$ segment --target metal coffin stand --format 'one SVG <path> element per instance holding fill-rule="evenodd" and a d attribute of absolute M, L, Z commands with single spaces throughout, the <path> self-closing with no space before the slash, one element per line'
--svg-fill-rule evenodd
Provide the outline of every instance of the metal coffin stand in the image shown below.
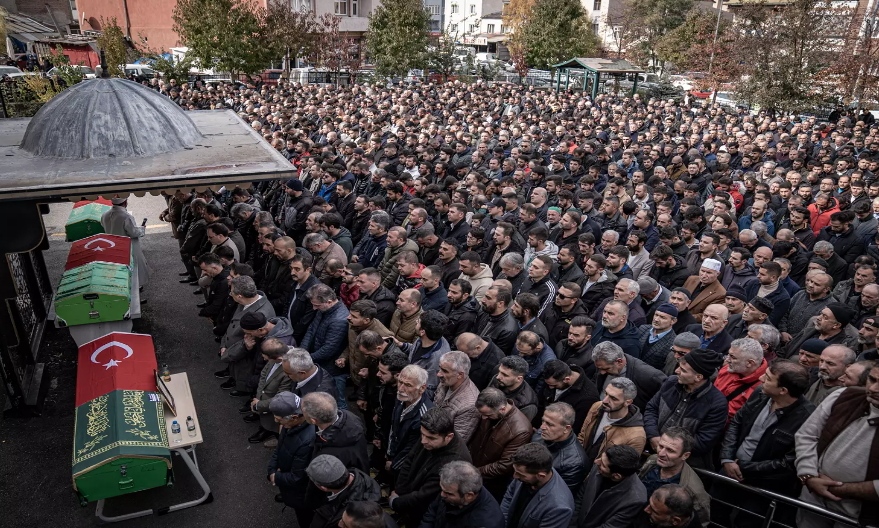
<path fill-rule="evenodd" d="M 195 450 L 196 446 L 203 442 L 202 429 L 198 420 L 186 372 L 171 375 L 171 381 L 166 383 L 167 387 L 173 396 L 177 413 L 176 418 L 169 411 L 165 413 L 166 425 L 171 451 L 179 456 L 192 474 L 202 490 L 202 494 L 199 498 L 165 507 L 146 510 L 114 516 L 105 516 L 104 511 L 105 500 L 98 500 L 96 508 L 96 517 L 107 523 L 118 522 L 151 515 L 164 515 L 168 513 L 212 502 L 213 498 L 211 490 L 200 471 Z M 180 422 L 183 436 L 180 444 L 173 444 L 171 429 L 171 422 L 176 419 Z M 191 416 L 196 423 L 196 437 L 188 437 L 185 427 L 186 416 Z"/>

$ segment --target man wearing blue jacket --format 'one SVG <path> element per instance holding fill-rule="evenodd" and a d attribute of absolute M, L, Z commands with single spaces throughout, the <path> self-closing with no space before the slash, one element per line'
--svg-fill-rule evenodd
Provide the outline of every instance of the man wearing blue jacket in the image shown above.
<path fill-rule="evenodd" d="M 501 510 L 504 516 L 506 528 L 520 528 L 538 525 L 542 528 L 564 528 L 568 527 L 575 508 L 574 499 L 568 487 L 552 466 L 552 455 L 544 444 L 530 443 L 518 448 L 513 457 L 514 480 L 508 487 L 501 503 Z"/>
<path fill-rule="evenodd" d="M 300 346 L 309 351 L 315 364 L 327 370 L 334 378 L 338 392 L 337 397 L 337 402 L 339 409 L 347 409 L 347 399 L 345 393 L 347 377 L 347 372 L 344 368 L 337 366 L 336 361 L 347 347 L 349 310 L 338 298 L 332 289 L 324 284 L 317 284 L 308 290 L 307 295 L 316 313 L 315 317 L 302 340 Z"/>

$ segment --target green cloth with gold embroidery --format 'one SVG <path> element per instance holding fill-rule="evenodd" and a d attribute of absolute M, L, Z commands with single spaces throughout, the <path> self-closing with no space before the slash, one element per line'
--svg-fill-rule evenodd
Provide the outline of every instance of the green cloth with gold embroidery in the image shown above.
<path fill-rule="evenodd" d="M 157 392 L 116 390 L 88 401 L 76 408 L 73 459 L 73 487 L 85 501 L 94 501 L 166 485 L 171 477 L 171 459 L 164 417 L 163 404 Z"/>

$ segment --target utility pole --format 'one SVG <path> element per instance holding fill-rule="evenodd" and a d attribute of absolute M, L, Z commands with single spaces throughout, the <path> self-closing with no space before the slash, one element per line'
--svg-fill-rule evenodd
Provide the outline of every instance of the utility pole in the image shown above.
<path fill-rule="evenodd" d="M 717 16 L 715 29 L 707 74 L 711 78 L 716 51 L 716 47 L 719 34 L 719 29 L 721 20 L 722 8 L 722 0 L 717 0 Z M 712 104 L 716 102 L 717 90 L 718 87 L 717 82 L 713 82 L 714 88 L 712 96 Z"/>

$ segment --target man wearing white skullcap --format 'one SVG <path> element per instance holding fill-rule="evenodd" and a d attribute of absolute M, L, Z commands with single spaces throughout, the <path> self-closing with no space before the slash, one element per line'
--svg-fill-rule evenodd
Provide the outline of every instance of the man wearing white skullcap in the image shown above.
<path fill-rule="evenodd" d="M 703 261 L 699 273 L 688 278 L 683 287 L 693 292 L 689 306 L 689 311 L 697 320 L 701 322 L 702 314 L 707 306 L 711 304 L 718 303 L 722 304 L 726 296 L 726 291 L 719 280 L 722 269 L 722 264 L 719 260 L 708 258 Z"/>

